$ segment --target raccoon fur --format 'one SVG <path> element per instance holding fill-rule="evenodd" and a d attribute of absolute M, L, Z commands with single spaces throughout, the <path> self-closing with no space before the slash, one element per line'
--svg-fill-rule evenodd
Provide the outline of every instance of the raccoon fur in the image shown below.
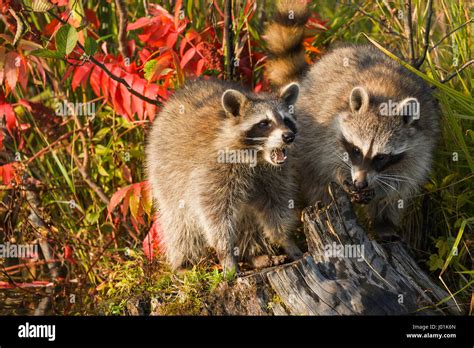
<path fill-rule="evenodd" d="M 280 53 L 279 63 L 281 68 L 275 63 L 269 65 L 271 82 L 277 86 L 283 81 L 287 84 L 292 78 L 299 79 L 301 90 L 296 106 L 301 131 L 295 143 L 297 175 L 303 205 L 311 205 L 319 201 L 327 201 L 327 186 L 332 181 L 339 182 L 350 194 L 354 202 L 364 204 L 372 226 L 376 232 L 393 236 L 400 228 L 402 213 L 410 205 L 410 198 L 418 192 L 421 185 L 426 181 L 431 168 L 433 155 L 439 132 L 439 110 L 431 90 L 423 80 L 386 56 L 374 47 L 366 45 L 347 45 L 333 49 L 308 69 L 302 62 L 302 57 L 293 55 L 290 48 L 301 46 L 303 34 L 282 38 L 276 34 L 285 31 L 299 33 L 304 29 L 303 19 L 308 17 L 306 3 L 298 0 L 279 2 L 277 20 L 268 27 L 266 36 L 274 38 L 271 48 L 279 45 L 291 51 Z M 281 21 L 292 10 L 299 15 L 293 21 Z"/>
<path fill-rule="evenodd" d="M 236 84 L 212 80 L 198 80 L 187 85 L 172 96 L 155 120 L 150 133 L 146 150 L 147 162 L 147 172 L 163 232 L 163 244 L 168 261 L 174 270 L 197 263 L 208 256 L 209 248 L 214 249 L 224 270 L 238 269 L 238 261 L 248 261 L 251 257 L 273 252 L 272 245 L 281 246 L 292 259 L 302 255 L 290 236 L 298 221 L 296 213 L 289 202 L 294 199 L 297 191 L 291 167 L 291 149 L 296 132 L 296 122 L 292 110 L 299 93 L 299 86 L 294 83 L 283 88 L 278 96 L 250 93 Z"/>

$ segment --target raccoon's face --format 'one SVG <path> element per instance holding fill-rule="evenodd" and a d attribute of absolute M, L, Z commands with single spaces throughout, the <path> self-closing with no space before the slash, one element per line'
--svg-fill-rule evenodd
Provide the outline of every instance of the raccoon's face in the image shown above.
<path fill-rule="evenodd" d="M 338 116 L 338 127 L 340 131 L 339 143 L 343 153 L 343 159 L 346 164 L 345 169 L 349 170 L 353 188 L 358 191 L 372 189 L 381 194 L 397 191 L 401 183 L 410 183 L 411 178 L 407 172 L 407 167 L 404 161 L 408 153 L 414 149 L 414 139 L 417 135 L 416 121 L 419 117 L 418 111 L 415 113 L 407 111 L 416 109 L 418 101 L 414 98 L 406 98 L 398 102 L 386 101 L 392 105 L 391 111 L 386 114 L 382 111 L 385 105 L 378 105 L 370 107 L 369 95 L 363 87 L 356 87 L 351 92 L 349 102 L 351 111 Z"/>
<path fill-rule="evenodd" d="M 282 89 L 277 99 L 266 98 L 261 100 L 253 101 L 249 100 L 245 95 L 235 90 L 226 90 L 222 97 L 222 103 L 224 110 L 237 118 L 236 127 L 240 137 L 240 141 L 243 147 L 256 151 L 258 160 L 267 162 L 275 166 L 283 165 L 287 159 L 289 153 L 289 149 L 294 141 L 297 133 L 296 124 L 296 119 L 294 115 L 294 105 L 297 99 L 299 92 L 299 86 L 295 83 L 291 83 Z"/>

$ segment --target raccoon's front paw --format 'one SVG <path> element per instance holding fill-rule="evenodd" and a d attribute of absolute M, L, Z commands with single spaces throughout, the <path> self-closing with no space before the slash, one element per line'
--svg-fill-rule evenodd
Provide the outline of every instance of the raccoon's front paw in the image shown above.
<path fill-rule="evenodd" d="M 280 265 L 284 263 L 287 257 L 284 255 L 278 255 L 274 256 L 266 255 L 260 255 L 252 258 L 251 262 L 251 266 L 255 269 L 259 269 L 264 268 L 276 266 Z"/>
<path fill-rule="evenodd" d="M 349 196 L 351 200 L 351 202 L 361 204 L 367 204 L 374 198 L 375 194 L 375 193 L 374 189 L 361 189 L 363 190 L 358 189 L 351 183 L 346 180 L 346 181 L 343 182 L 343 187 L 346 192 Z"/>

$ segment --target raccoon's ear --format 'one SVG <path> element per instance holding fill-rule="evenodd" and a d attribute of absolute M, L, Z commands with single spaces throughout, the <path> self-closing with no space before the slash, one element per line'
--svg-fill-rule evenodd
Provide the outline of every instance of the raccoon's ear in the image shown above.
<path fill-rule="evenodd" d="M 359 113 L 367 111 L 369 103 L 369 96 L 365 88 L 359 86 L 354 88 L 353 88 L 350 94 L 349 101 L 350 108 L 352 112 L 357 113 Z"/>
<path fill-rule="evenodd" d="M 247 100 L 246 96 L 242 93 L 236 90 L 232 89 L 227 89 L 223 94 L 221 100 L 221 104 L 225 111 L 235 116 L 239 116 L 243 105 Z"/>
<path fill-rule="evenodd" d="M 300 88 L 298 84 L 294 82 L 283 87 L 280 92 L 280 97 L 286 105 L 290 106 L 295 104 L 298 97 Z"/>
<path fill-rule="evenodd" d="M 399 102 L 396 109 L 396 115 L 402 116 L 405 124 L 410 125 L 415 121 L 420 118 L 420 111 L 419 102 L 417 98 L 412 97 L 408 97 Z"/>

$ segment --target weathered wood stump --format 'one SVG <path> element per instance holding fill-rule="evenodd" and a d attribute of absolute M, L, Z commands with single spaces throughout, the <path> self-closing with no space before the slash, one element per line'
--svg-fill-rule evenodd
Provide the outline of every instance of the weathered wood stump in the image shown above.
<path fill-rule="evenodd" d="M 368 238 L 367 234 L 358 223 L 347 195 L 339 188 L 335 186 L 331 188 L 333 200 L 331 204 L 323 208 L 307 207 L 303 214 L 304 230 L 308 244 L 308 251 L 303 258 L 294 262 L 262 270 L 237 279 L 236 284 L 229 286 L 224 286 L 215 293 L 208 307 L 209 314 L 254 315 L 345 315 L 462 314 L 447 292 L 442 289 L 425 273 L 421 269 L 401 242 L 393 242 L 382 244 Z M 448 299 L 440 305 L 435 305 L 444 299 Z"/>

